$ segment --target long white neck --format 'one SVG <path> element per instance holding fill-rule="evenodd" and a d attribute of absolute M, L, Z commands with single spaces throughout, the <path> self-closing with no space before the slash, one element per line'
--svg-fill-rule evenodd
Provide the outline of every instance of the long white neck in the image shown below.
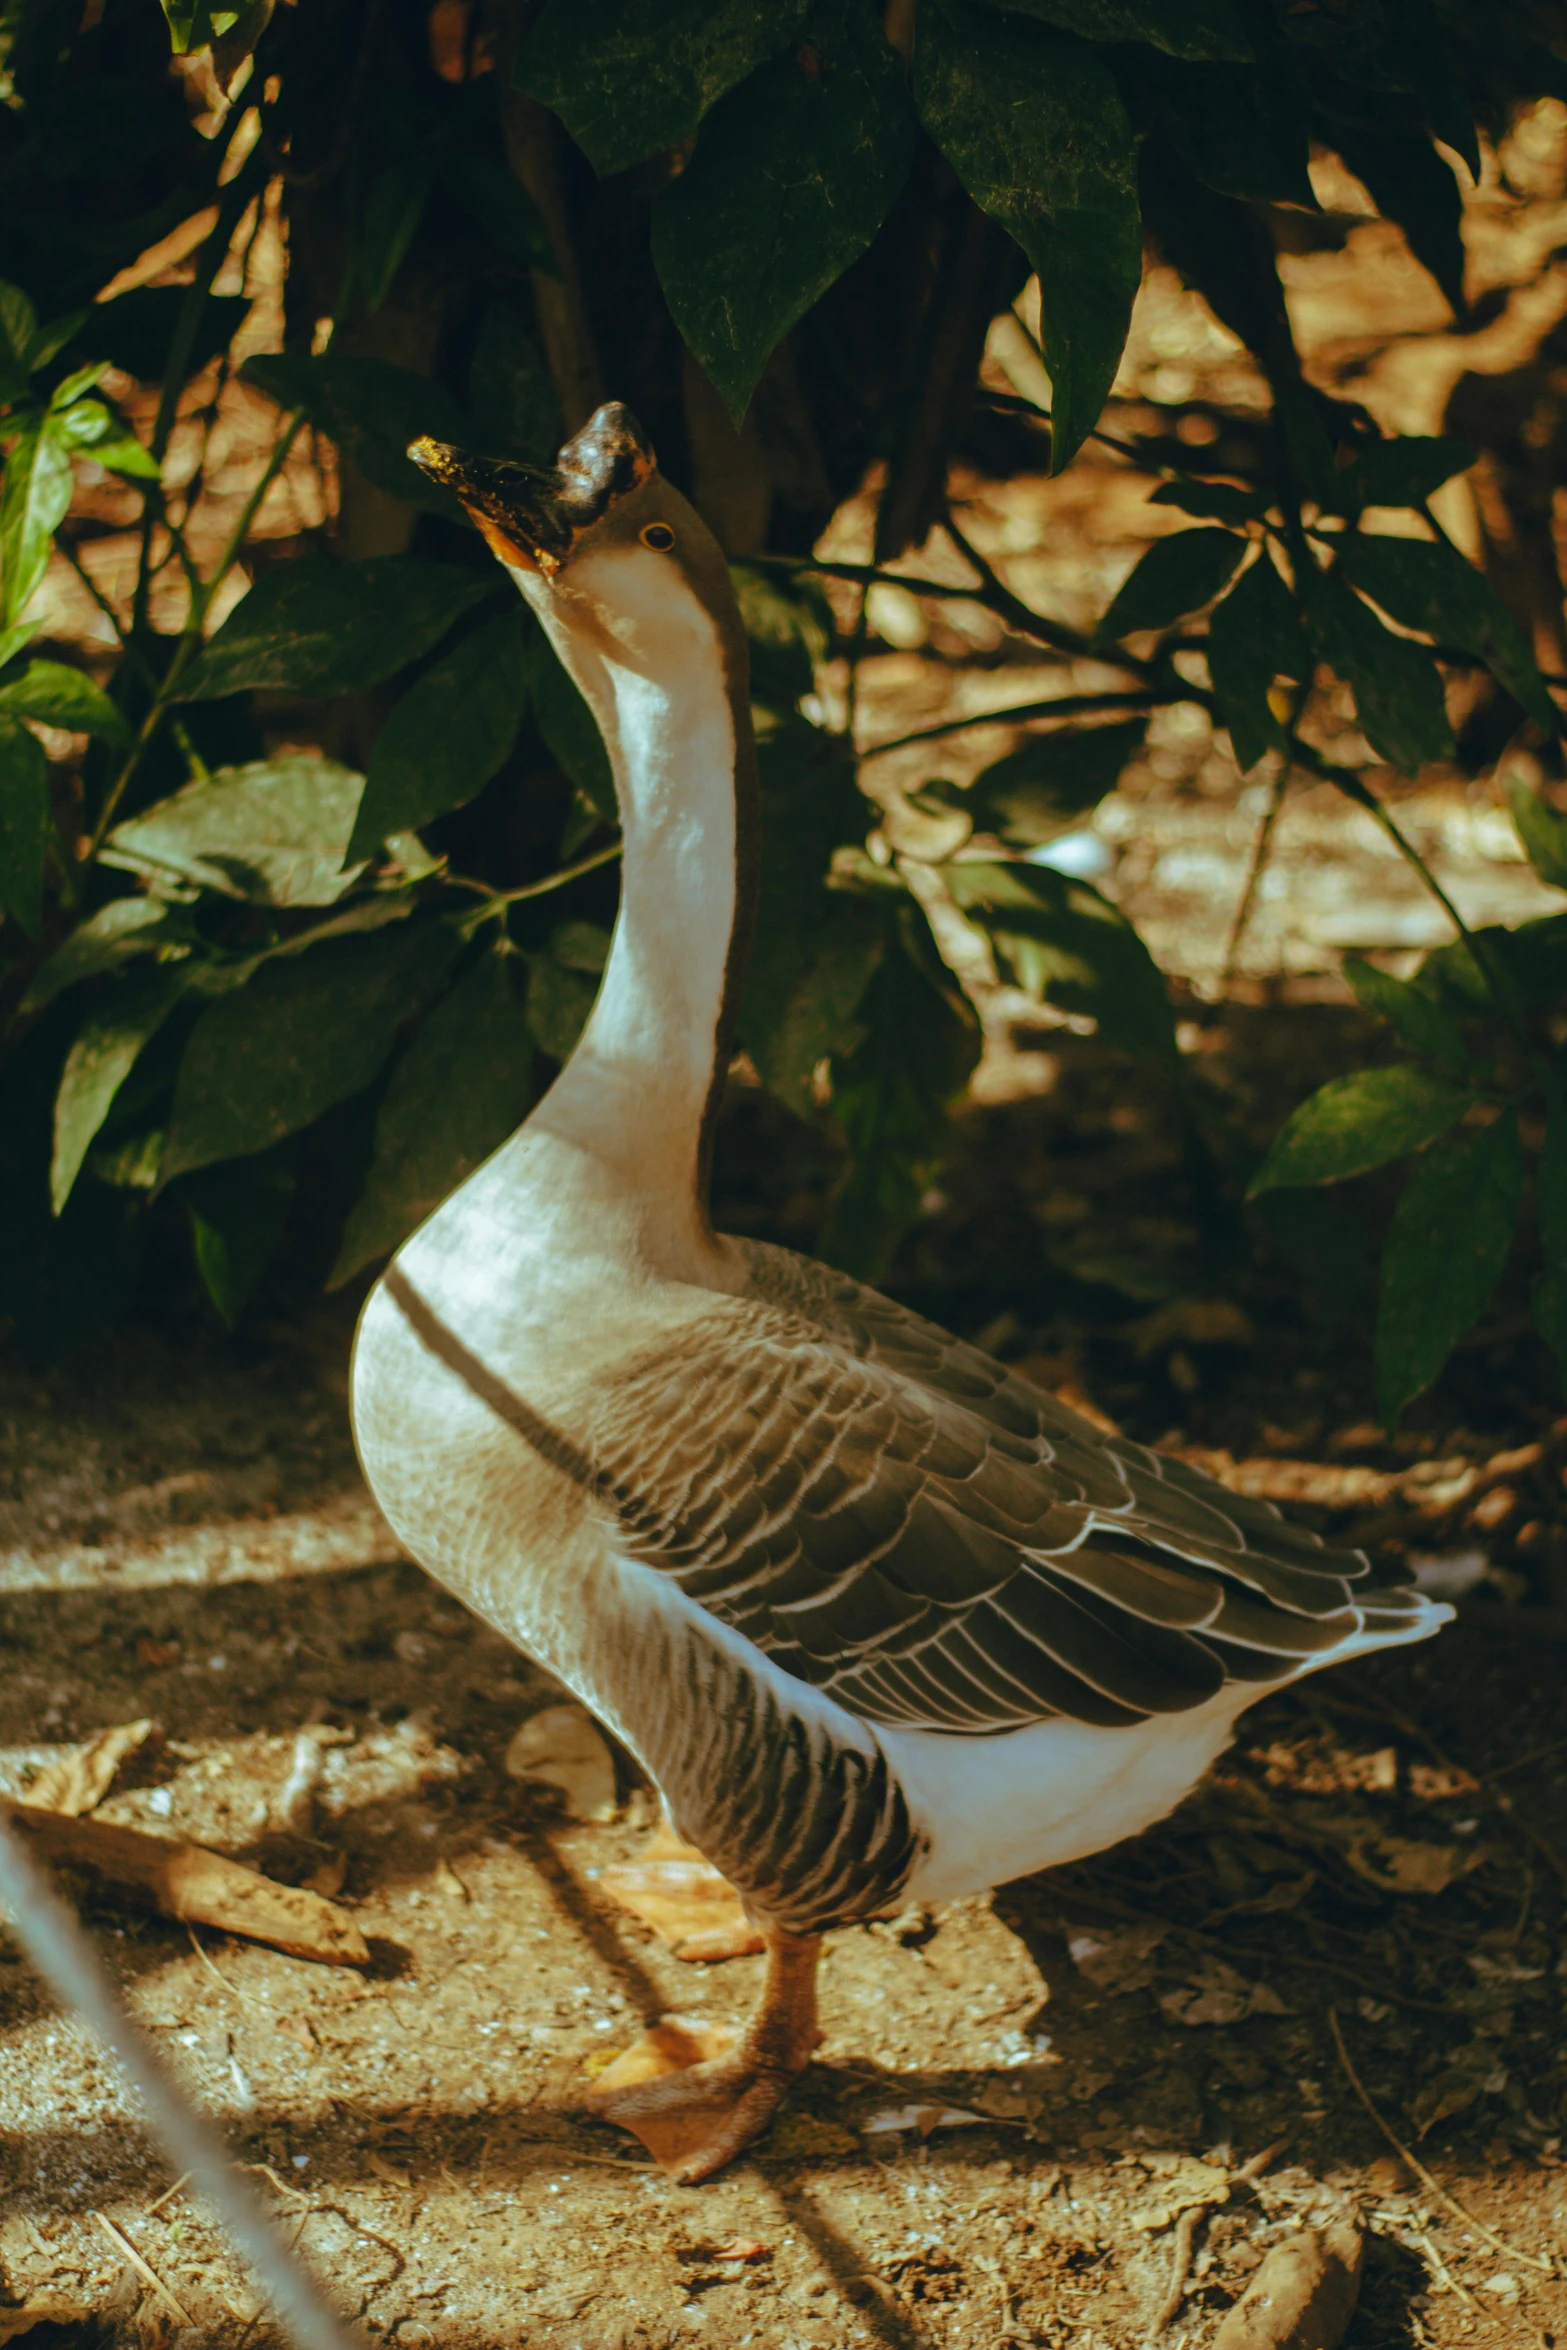
<path fill-rule="evenodd" d="M 644 1241 L 655 1255 L 674 1261 L 710 1250 L 701 1159 L 738 913 L 736 768 L 742 753 L 718 629 L 704 606 L 683 587 L 671 594 L 667 568 L 653 559 L 620 558 L 613 590 L 594 600 L 615 622 L 589 632 L 562 624 L 536 593 L 532 599 L 599 724 L 612 766 L 624 832 L 620 912 L 601 991 L 577 1049 L 522 1133 L 584 1153 L 617 1194 L 636 1204 Z"/>

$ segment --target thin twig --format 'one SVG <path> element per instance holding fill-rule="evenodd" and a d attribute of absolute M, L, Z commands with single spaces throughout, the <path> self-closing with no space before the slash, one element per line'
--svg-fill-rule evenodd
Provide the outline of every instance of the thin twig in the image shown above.
<path fill-rule="evenodd" d="M 167 2304 L 182 2326 L 190 2327 L 196 2322 L 171 2290 L 118 2227 L 101 2211 L 95 2211 L 93 2217 L 116 2248 L 142 2278 Z"/>
<path fill-rule="evenodd" d="M 155 2216 L 188 2182 L 191 2175 L 187 2170 L 152 2203 L 146 2207 L 146 2216 Z"/>
<path fill-rule="evenodd" d="M 1172 2242 L 1172 2271 L 1166 2296 L 1150 2327 L 1149 2340 L 1157 2338 L 1173 2320 L 1185 2296 L 1197 2227 L 1216 2204 L 1225 2200 L 1234 2184 L 1254 2184 L 1285 2146 L 1285 2139 L 1270 2144 L 1228 2177 L 1223 2190 L 1185 2208 L 1178 2217 Z"/>
<path fill-rule="evenodd" d="M 1290 771 L 1288 758 L 1280 763 L 1258 831 L 1242 892 L 1236 907 L 1225 952 L 1220 981 L 1220 997 L 1227 997 L 1234 979 L 1240 949 L 1266 862 L 1274 829 L 1287 791 Z"/>
<path fill-rule="evenodd" d="M 914 745 L 944 737 L 974 726 L 993 724 L 1019 724 L 1038 719 L 1111 709 L 1150 709 L 1159 705 L 1159 695 L 1135 687 L 1124 690 L 1074 695 L 964 716 L 862 748 L 858 753 L 861 762 Z M 1198 699 L 1196 694 L 1179 698 Z"/>
<path fill-rule="evenodd" d="M 1411 2230 L 1412 2239 L 1420 2246 L 1438 2282 L 1460 2299 L 1469 2312 L 1478 2314 L 1478 2306 L 1467 2290 L 1450 2272 L 1427 2233 Z"/>
<path fill-rule="evenodd" d="M 1496 2252 L 1550 2275 L 1555 2273 L 1553 2262 L 1519 2250 L 1493 2233 L 1441 2185 L 1385 2121 L 1363 2085 L 1348 2053 L 1335 2007 L 1328 2008 L 1328 2018 L 1340 2061 L 1354 2094 L 1383 2137 L 1422 2184 Z"/>

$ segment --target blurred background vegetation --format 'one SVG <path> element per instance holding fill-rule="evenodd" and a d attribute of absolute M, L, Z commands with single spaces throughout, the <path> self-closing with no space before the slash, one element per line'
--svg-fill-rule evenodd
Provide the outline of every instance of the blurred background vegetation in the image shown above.
<path fill-rule="evenodd" d="M 1256 1365 L 1328 1361 L 1388 1430 L 1444 1371 L 1461 1413 L 1547 1413 L 1567 1341 L 1567 817 L 1558 739 L 1567 660 L 1560 481 L 1567 436 L 1567 52 L 1550 9 L 1444 0 L 1010 0 L 722 0 L 334 0 L 222 10 L 179 0 L 6 0 L 0 11 L 0 1051 L 0 1315 L 29 1357 L 59 1357 L 126 1312 L 266 1317 L 369 1274 L 535 1101 L 582 1027 L 614 922 L 618 836 L 606 758 L 582 704 L 459 510 L 404 459 L 419 432 L 541 463 L 604 396 L 626 399 L 727 549 L 751 638 L 767 824 L 762 921 L 719 1163 L 719 1217 L 878 1277 L 1070 1389 L 1097 1348 L 1124 1410 L 1157 1435 Z"/>

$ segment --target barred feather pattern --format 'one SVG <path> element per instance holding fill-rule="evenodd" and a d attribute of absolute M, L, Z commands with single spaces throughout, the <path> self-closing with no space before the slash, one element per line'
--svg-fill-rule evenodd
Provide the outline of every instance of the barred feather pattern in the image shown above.
<path fill-rule="evenodd" d="M 893 1908 L 925 1845 L 913 1828 L 904 1795 L 873 1734 L 856 1741 L 838 1734 L 824 1706 L 792 1707 L 727 1644 L 667 1619 L 642 1627 L 633 1688 L 616 1691 L 619 1713 L 636 1726 L 642 1758 L 659 1786 L 677 1828 L 741 1891 L 755 1915 L 802 1934 L 870 1918 Z M 620 1678 L 626 1645 L 612 1641 L 601 1670 L 607 1693 Z M 644 1644 L 650 1632 L 662 1651 Z"/>
<path fill-rule="evenodd" d="M 1184 1464 L 1102 1431 L 975 1349 L 857 1283 L 786 1251 L 748 1243 L 749 1294 L 723 1299 L 620 1368 L 595 1391 L 587 1442 L 625 1545 L 787 1672 L 868 1724 L 991 1736 L 1059 1715 L 1111 1728 L 1204 1705 L 1229 1683 L 1285 1682 L 1358 1634 L 1407 1638 L 1426 1610 L 1420 1594 L 1379 1581 L 1362 1553 L 1340 1550 Z"/>

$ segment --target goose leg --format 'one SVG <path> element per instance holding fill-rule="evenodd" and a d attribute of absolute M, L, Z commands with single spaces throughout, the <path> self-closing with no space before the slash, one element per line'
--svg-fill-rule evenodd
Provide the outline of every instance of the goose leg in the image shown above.
<path fill-rule="evenodd" d="M 765 1929 L 766 1971 L 761 2001 L 734 2052 L 627 2088 L 590 2090 L 587 2102 L 596 2115 L 636 2134 L 669 2174 L 684 2183 L 697 2183 L 713 2174 L 765 2130 L 795 2077 L 805 2068 L 822 2036 L 817 2024 L 816 1977 L 822 1938 Z"/>

